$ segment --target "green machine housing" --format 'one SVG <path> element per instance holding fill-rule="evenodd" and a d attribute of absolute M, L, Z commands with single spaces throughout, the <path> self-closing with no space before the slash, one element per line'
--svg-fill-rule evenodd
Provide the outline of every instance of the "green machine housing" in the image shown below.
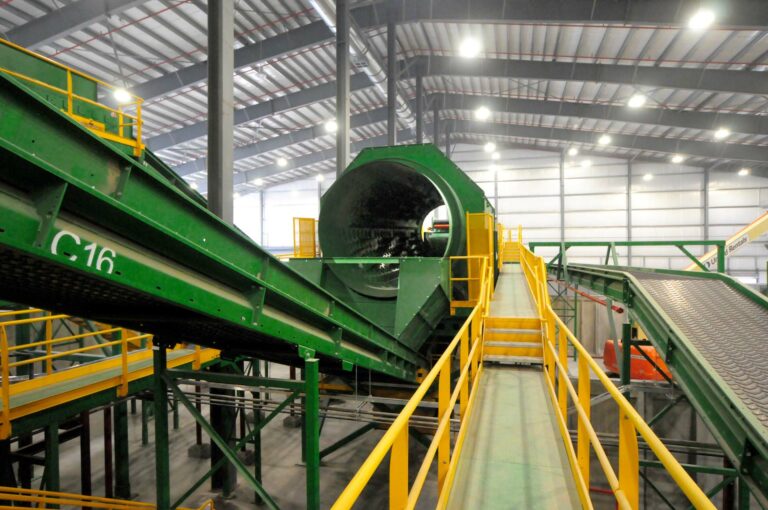
<path fill-rule="evenodd" d="M 289 266 L 354 308 L 394 336 L 400 343 L 419 351 L 450 310 L 449 257 L 466 255 L 466 213 L 495 213 L 482 189 L 432 144 L 423 144 L 364 149 L 322 197 L 318 231 L 323 259 L 291 259 Z M 430 213 L 442 205 L 448 212 L 450 228 L 439 236 L 425 236 L 423 226 Z"/>

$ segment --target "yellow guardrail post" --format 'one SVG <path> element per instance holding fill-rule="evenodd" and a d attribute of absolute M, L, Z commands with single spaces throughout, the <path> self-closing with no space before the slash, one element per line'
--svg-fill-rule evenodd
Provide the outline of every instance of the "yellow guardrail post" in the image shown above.
<path fill-rule="evenodd" d="M 437 470 L 438 492 L 442 491 L 448 469 L 450 457 L 450 434 L 448 428 L 447 432 L 444 431 L 438 439 Z M 446 362 L 440 370 L 438 380 L 438 416 L 443 417 L 448 410 L 448 406 L 451 394 L 450 379 L 451 364 Z"/>
<path fill-rule="evenodd" d="M 558 403 L 560 407 L 561 413 L 565 416 L 567 412 L 567 384 L 565 379 L 568 379 L 568 374 L 560 373 L 558 377 Z M 560 363 L 563 367 L 568 367 L 567 350 L 567 339 L 564 327 L 558 327 L 558 355 Z"/>
<path fill-rule="evenodd" d="M 471 376 L 469 376 L 466 382 L 462 383 L 460 393 L 459 403 L 460 402 L 459 414 L 462 420 L 464 419 L 467 407 L 469 394 L 469 389 L 471 382 Z M 467 365 L 469 353 L 469 332 L 466 328 L 461 334 L 460 347 L 459 345 L 460 359 L 460 366 L 463 367 Z"/>
<path fill-rule="evenodd" d="M 46 348 L 47 361 L 46 362 L 46 374 L 50 375 L 53 371 L 53 358 L 51 357 L 52 353 L 52 326 L 51 311 L 46 313 L 47 318 L 44 325 Z"/>
<path fill-rule="evenodd" d="M 6 327 L 0 327 L 0 365 L 0 377 L 2 377 L 2 381 L 0 381 L 0 390 L 2 397 L 2 422 L 0 425 L 0 440 L 4 440 L 9 438 L 11 433 L 10 410 L 10 377 L 9 354 Z"/>
<path fill-rule="evenodd" d="M 587 420 L 591 420 L 591 382 L 588 362 L 584 356 L 578 355 L 578 401 L 583 410 L 583 413 Z M 589 487 L 590 479 L 590 450 L 589 439 L 585 424 L 583 420 L 579 419 L 577 430 L 577 452 L 578 462 L 581 472 L 583 478 L 587 487 Z"/>
<path fill-rule="evenodd" d="M 389 506 L 391 510 L 401 510 L 405 508 L 408 500 L 409 486 L 409 464 L 408 459 L 409 453 L 408 449 L 409 433 L 408 423 L 405 424 L 395 438 L 391 448 L 390 457 L 389 482 L 390 489 L 389 494 L 390 504 Z"/>
<path fill-rule="evenodd" d="M 119 397 L 124 397 L 128 395 L 128 379 L 129 375 L 128 366 L 128 349 L 126 329 L 120 328 L 117 333 L 120 335 L 121 347 L 121 383 L 117 393 Z"/>
<path fill-rule="evenodd" d="M 619 487 L 624 493 L 632 510 L 637 510 L 639 506 L 639 458 L 637 436 L 636 428 L 622 408 L 619 413 Z"/>

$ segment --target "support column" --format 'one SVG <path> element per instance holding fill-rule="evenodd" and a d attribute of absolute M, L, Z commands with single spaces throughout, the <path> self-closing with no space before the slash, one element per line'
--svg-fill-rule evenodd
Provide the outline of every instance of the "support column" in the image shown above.
<path fill-rule="evenodd" d="M 166 364 L 166 349 L 164 345 L 158 345 L 153 348 L 153 355 L 154 375 L 153 380 L 154 414 L 155 432 L 156 498 L 157 510 L 170 510 L 170 478 L 169 455 L 167 386 L 162 376 L 165 372 Z"/>
<path fill-rule="evenodd" d="M 437 98 L 434 98 L 432 108 L 433 106 L 433 138 L 432 143 L 437 147 L 439 142 L 440 126 L 439 116 L 440 106 Z"/>
<path fill-rule="evenodd" d="M 338 130 L 336 134 L 337 152 L 337 177 L 341 175 L 348 163 L 350 150 L 349 133 L 349 76 L 350 70 L 349 43 L 350 23 L 349 0 L 336 0 L 336 58 L 337 64 L 336 77 L 337 81 L 336 108 L 336 118 Z"/>
<path fill-rule="evenodd" d="M 92 481 L 91 458 L 90 442 L 91 438 L 90 431 L 90 415 L 89 411 L 83 411 L 80 416 L 80 425 L 81 429 L 80 436 L 80 460 L 81 482 L 81 493 L 84 495 L 92 495 Z"/>
<path fill-rule="evenodd" d="M 704 170 L 703 197 L 703 226 L 704 228 L 703 237 L 706 241 L 710 239 L 709 205 L 709 197 L 710 179 L 711 167 L 706 167 Z"/>
<path fill-rule="evenodd" d="M 319 473 L 320 465 L 319 442 L 320 437 L 319 416 L 319 360 L 315 358 L 307 358 L 305 362 L 304 376 L 305 380 L 305 414 L 306 418 L 305 435 L 306 453 L 305 457 L 306 467 L 307 506 L 308 510 L 320 510 L 320 492 Z"/>
<path fill-rule="evenodd" d="M 397 144 L 397 104 L 396 97 L 397 91 L 396 84 L 397 86 L 396 33 L 396 24 L 394 20 L 394 6 L 390 6 L 389 20 L 387 24 L 387 109 L 388 119 L 387 123 L 388 145 L 392 146 Z"/>
<path fill-rule="evenodd" d="M 234 108 L 233 89 L 234 57 L 234 0 L 221 0 L 208 3 L 208 150 L 207 159 L 208 181 L 208 199 L 209 209 L 229 224 L 233 222 L 233 112 Z"/>
<path fill-rule="evenodd" d="M 263 190 L 259 191 L 260 215 L 260 245 L 263 246 L 265 237 L 264 234 L 264 219 L 265 205 L 264 207 L 265 194 Z"/>
<path fill-rule="evenodd" d="M 627 164 L 626 200 L 626 212 L 627 216 L 626 220 L 627 228 L 627 241 L 632 242 L 632 176 L 633 172 L 632 165 L 632 161 L 628 159 Z M 627 246 L 627 265 L 632 266 L 632 246 Z"/>
<path fill-rule="evenodd" d="M 112 407 L 106 406 L 103 412 L 103 431 L 104 453 L 104 475 L 105 497 L 110 498 L 114 498 L 113 457 Z"/>
<path fill-rule="evenodd" d="M 7 461 L 0 462 L 0 483 L 3 486 L 12 487 L 16 485 L 16 481 L 14 475 L 12 463 Z M 11 456 L 11 439 L 0 440 L 0 458 L 5 459 L 9 459 Z M 5 505 L 11 503 L 0 500 L 0 504 Z"/>
<path fill-rule="evenodd" d="M 253 437 L 254 459 L 254 477 L 261 485 L 262 481 L 262 466 L 261 429 L 263 420 L 261 406 L 255 402 L 260 399 L 262 394 L 255 390 L 252 394 L 253 406 L 252 410 L 253 414 Z M 261 375 L 259 367 L 260 361 L 255 358 L 252 362 L 252 377 L 260 377 Z M 264 502 L 258 493 L 259 492 L 255 492 L 255 501 L 258 505 Z M 265 370 L 264 377 L 268 377 L 268 372 L 266 368 L 267 363 L 265 360 Z"/>
<path fill-rule="evenodd" d="M 450 122 L 446 119 L 445 126 L 445 148 L 444 152 L 446 157 L 450 159 L 451 153 L 450 155 L 451 149 L 450 151 L 451 145 L 451 126 Z"/>
<path fill-rule="evenodd" d="M 231 405 L 218 405 L 210 404 L 210 422 L 213 429 L 217 431 L 223 440 L 234 450 L 235 445 L 234 441 L 237 421 L 236 409 Z M 232 496 L 235 487 L 237 474 L 235 467 L 231 462 L 227 462 L 222 468 L 213 473 L 211 480 L 211 486 L 213 490 L 221 489 L 225 498 Z M 212 441 L 210 463 L 213 468 L 220 460 L 225 459 L 226 455 L 218 445 Z M 210 392 L 213 397 L 231 398 L 235 396 L 235 389 L 211 388 Z M 225 373 L 233 373 L 234 369 L 228 366 L 216 370 Z"/>
<path fill-rule="evenodd" d="M 561 150 L 559 161 L 559 193 L 560 215 L 560 241 L 561 243 L 565 242 L 565 165 L 566 161 L 565 157 L 566 155 L 565 150 Z"/>
<path fill-rule="evenodd" d="M 416 144 L 424 144 L 424 114 L 423 81 L 423 77 L 421 71 L 419 71 L 416 77 L 416 81 L 415 85 L 416 91 Z"/>
<path fill-rule="evenodd" d="M 59 431 L 58 422 L 54 422 L 46 425 L 45 432 L 45 490 L 56 492 L 60 491 L 59 436 Z"/>
<path fill-rule="evenodd" d="M 129 464 L 130 457 L 129 450 L 128 411 L 128 406 L 126 401 L 115 403 L 114 410 L 114 437 L 115 481 L 115 497 L 122 499 L 131 499 L 131 494 Z"/>

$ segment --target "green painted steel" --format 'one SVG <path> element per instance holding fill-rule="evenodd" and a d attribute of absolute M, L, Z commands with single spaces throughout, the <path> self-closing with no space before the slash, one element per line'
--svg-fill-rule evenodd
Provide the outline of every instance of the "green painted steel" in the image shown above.
<path fill-rule="evenodd" d="M 768 356 L 763 338 L 742 329 L 753 310 L 747 311 L 746 303 L 751 303 L 757 314 L 768 316 L 768 300 L 731 277 L 720 273 L 580 265 L 568 264 L 566 272 L 554 264 L 548 266 L 551 274 L 565 274 L 567 280 L 622 302 L 627 306 L 665 362 L 689 400 L 704 420 L 727 456 L 764 506 L 768 501 L 768 431 L 764 404 L 759 400 L 766 395 L 753 385 L 764 377 L 763 363 Z M 680 291 L 688 286 L 689 292 L 701 293 L 706 282 L 716 283 L 723 296 L 742 302 L 742 318 L 728 317 L 726 325 L 709 310 L 705 313 L 686 302 L 686 295 Z M 709 330 L 729 331 L 719 339 L 719 346 L 714 350 L 701 350 L 698 343 L 701 339 L 684 332 L 680 314 L 670 310 L 675 301 L 680 302 L 680 311 L 698 326 L 702 338 Z M 728 359 L 741 349 L 740 345 L 747 345 L 752 361 L 734 369 L 728 369 Z M 659 285 L 651 286 L 655 281 L 668 286 L 670 294 L 667 299 L 658 292 Z M 667 285 L 664 281 L 679 281 L 682 285 Z"/>
<path fill-rule="evenodd" d="M 403 379 L 413 379 L 416 369 L 427 364 L 423 357 L 351 307 L 274 258 L 233 227 L 222 222 L 150 164 L 151 157 L 140 162 L 114 149 L 39 97 L 6 78 L 0 76 L 0 255 L 5 260 L 0 275 L 1 297 L 150 332 L 162 338 L 181 339 L 284 363 L 298 364 L 297 345 L 316 350 L 323 372 L 340 372 L 345 362 Z"/>

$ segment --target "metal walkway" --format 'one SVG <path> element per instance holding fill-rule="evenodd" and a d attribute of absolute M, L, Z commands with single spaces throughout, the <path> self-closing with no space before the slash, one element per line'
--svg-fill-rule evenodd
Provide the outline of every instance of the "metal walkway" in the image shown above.
<path fill-rule="evenodd" d="M 452 509 L 481 508 L 485 509 L 534 508 L 568 509 L 580 506 L 570 467 L 541 370 L 521 367 L 487 365 L 481 380 L 475 409 L 471 416 L 448 507 Z M 490 307 L 490 317 L 537 317 L 536 309 L 519 265 L 504 264 Z"/>

